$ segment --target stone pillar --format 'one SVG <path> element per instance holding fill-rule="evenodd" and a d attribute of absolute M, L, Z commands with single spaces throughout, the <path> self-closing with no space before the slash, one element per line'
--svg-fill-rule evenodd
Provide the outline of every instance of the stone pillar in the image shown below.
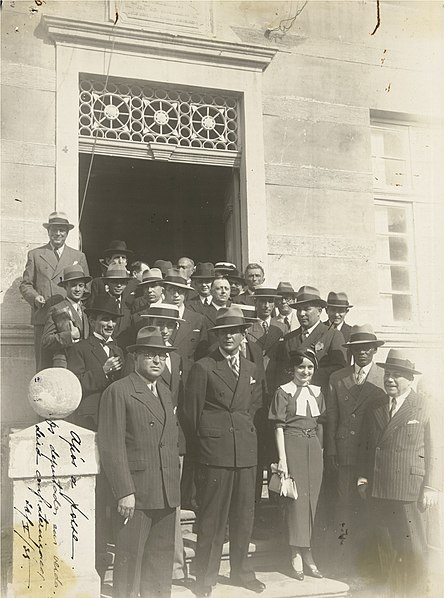
<path fill-rule="evenodd" d="M 100 598 L 100 579 L 95 569 L 95 477 L 99 470 L 99 459 L 94 432 L 79 427 L 61 419 L 57 419 L 57 410 L 52 408 L 53 419 L 48 419 L 10 435 L 10 452 L 9 475 L 13 480 L 13 557 L 12 582 L 8 584 L 8 598 L 75 598 Z M 39 373 L 32 381 L 30 387 L 30 401 L 37 401 L 42 414 L 42 402 L 36 395 L 36 386 L 44 389 L 44 400 L 48 401 L 48 395 L 54 396 L 65 387 L 64 402 L 73 389 L 78 396 L 77 378 L 70 371 L 50 369 Z"/>

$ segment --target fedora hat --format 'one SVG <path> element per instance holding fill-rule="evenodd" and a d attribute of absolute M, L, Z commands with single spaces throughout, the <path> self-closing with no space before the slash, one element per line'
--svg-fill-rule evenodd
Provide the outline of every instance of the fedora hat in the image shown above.
<path fill-rule="evenodd" d="M 248 322 L 254 323 L 260 320 L 257 316 L 256 309 L 254 305 L 240 304 L 233 303 L 232 302 L 231 307 L 235 307 L 241 310 L 246 321 L 247 322 Z"/>
<path fill-rule="evenodd" d="M 139 349 L 149 348 L 156 349 L 161 349 L 166 352 L 172 351 L 176 349 L 176 347 L 170 346 L 166 346 L 158 327 L 152 326 L 141 327 L 137 334 L 136 343 L 128 346 L 126 348 L 128 352 L 133 352 Z"/>
<path fill-rule="evenodd" d="M 103 253 L 104 256 L 110 256 L 114 254 L 121 254 L 126 256 L 133 255 L 134 251 L 127 249 L 126 241 L 119 240 L 115 240 L 110 242 L 109 247 L 104 250 Z"/>
<path fill-rule="evenodd" d="M 202 262 L 198 263 L 194 272 L 191 277 L 193 279 L 215 279 L 215 269 L 212 263 L 208 262 L 200 263 Z"/>
<path fill-rule="evenodd" d="M 240 327 L 244 329 L 251 327 L 251 322 L 247 322 L 243 314 L 242 310 L 232 305 L 229 307 L 220 309 L 216 318 L 216 325 L 208 330 L 218 330 L 228 328 Z"/>
<path fill-rule="evenodd" d="M 280 296 L 291 295 L 295 295 L 295 291 L 290 282 L 279 282 L 277 289 L 277 294 Z"/>
<path fill-rule="evenodd" d="M 354 306 L 350 304 L 346 293 L 342 292 L 338 292 L 330 291 L 326 302 L 326 306 L 335 307 L 351 308 Z"/>
<path fill-rule="evenodd" d="M 131 278 L 131 277 L 127 270 L 125 266 L 121 264 L 110 264 L 108 267 L 106 272 L 102 278 L 105 280 L 125 280 Z"/>
<path fill-rule="evenodd" d="M 292 304 L 288 304 L 292 307 L 297 307 L 303 304 L 310 303 L 317 305 L 321 307 L 326 307 L 326 302 L 320 297 L 320 293 L 318 289 L 312 286 L 304 285 L 296 292 L 295 300 Z"/>
<path fill-rule="evenodd" d="M 234 280 L 244 285 L 246 284 L 245 279 L 242 273 L 236 268 L 229 271 L 229 270 L 224 273 L 224 274 L 229 281 Z"/>
<path fill-rule="evenodd" d="M 387 356 L 385 363 L 379 362 L 375 363 L 380 367 L 386 369 L 393 369 L 412 374 L 420 375 L 422 372 L 415 370 L 415 363 L 408 359 L 403 351 L 396 349 L 390 349 Z"/>
<path fill-rule="evenodd" d="M 260 287 L 255 287 L 254 292 L 254 299 L 259 297 L 260 298 L 278 298 L 279 296 L 276 289 L 274 288 L 267 287 L 263 287 L 259 286 Z"/>
<path fill-rule="evenodd" d="M 163 276 L 166 276 L 165 275 L 169 269 L 173 268 L 173 265 L 171 261 L 168 261 L 160 259 L 155 261 L 153 267 L 157 268 L 161 270 Z"/>
<path fill-rule="evenodd" d="M 141 318 L 156 318 L 173 320 L 179 322 L 184 322 L 184 319 L 180 318 L 179 313 L 179 309 L 176 305 L 164 303 L 151 305 L 148 309 L 146 313 L 140 315 Z"/>
<path fill-rule="evenodd" d="M 48 222 L 43 223 L 43 227 L 47 229 L 53 225 L 64 225 L 69 230 L 73 229 L 74 225 L 70 223 L 67 216 L 65 212 L 55 211 L 50 214 L 48 218 Z"/>
<path fill-rule="evenodd" d="M 179 270 L 175 268 L 169 268 L 166 273 L 163 280 L 164 285 L 176 287 L 185 290 L 189 291 L 194 290 L 186 284 L 187 280 L 181 276 Z"/>
<path fill-rule="evenodd" d="M 343 343 L 343 347 L 350 347 L 355 345 L 368 344 L 372 344 L 376 346 L 376 347 L 384 345 L 384 341 L 378 340 L 371 325 L 367 324 L 362 325 L 354 325 L 351 330 L 349 341 L 344 344 Z"/>
<path fill-rule="evenodd" d="M 237 269 L 235 264 L 228 262 L 220 261 L 215 263 L 215 272 L 219 274 L 223 274 L 227 276 Z"/>
<path fill-rule="evenodd" d="M 87 314 L 102 313 L 113 316 L 118 317 L 122 317 L 123 315 L 120 311 L 117 303 L 112 297 L 105 293 L 101 293 L 96 296 L 91 305 L 85 309 Z"/>
<path fill-rule="evenodd" d="M 63 271 L 63 276 L 58 285 L 63 287 L 65 283 L 70 282 L 76 280 L 82 280 L 86 283 L 92 280 L 91 276 L 86 275 L 79 264 L 73 264 L 75 265 L 67 266 Z"/>
<path fill-rule="evenodd" d="M 152 282 L 162 282 L 163 279 L 161 270 L 158 268 L 153 267 L 153 268 L 144 271 L 143 275 L 142 276 L 142 280 L 138 285 L 138 286 L 145 285 Z"/>

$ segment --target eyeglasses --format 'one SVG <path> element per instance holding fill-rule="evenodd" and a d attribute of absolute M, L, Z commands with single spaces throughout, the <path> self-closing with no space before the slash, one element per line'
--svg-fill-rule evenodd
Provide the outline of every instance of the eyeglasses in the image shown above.
<path fill-rule="evenodd" d="M 159 353 L 151 351 L 142 351 L 138 353 L 148 359 L 152 360 L 156 357 L 158 357 L 160 361 L 166 361 L 167 357 L 167 353 Z"/>

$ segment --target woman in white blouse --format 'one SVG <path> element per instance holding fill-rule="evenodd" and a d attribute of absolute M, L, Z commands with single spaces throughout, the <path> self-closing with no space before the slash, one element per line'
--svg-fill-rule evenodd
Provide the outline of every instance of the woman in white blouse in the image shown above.
<path fill-rule="evenodd" d="M 295 481 L 298 493 L 298 499 L 284 498 L 288 537 L 291 553 L 291 562 L 290 575 L 297 580 L 304 580 L 303 564 L 311 576 L 319 578 L 323 577 L 314 562 L 311 550 L 311 538 L 322 477 L 323 466 L 322 451 L 322 428 L 318 421 L 319 416 L 325 411 L 324 398 L 319 387 L 310 384 L 314 372 L 318 364 L 315 353 L 310 349 L 295 352 L 290 355 L 291 365 L 294 369 L 294 376 L 292 381 L 279 387 L 276 392 L 269 411 L 269 419 L 275 424 L 275 436 L 278 453 L 278 473 L 291 476 Z"/>

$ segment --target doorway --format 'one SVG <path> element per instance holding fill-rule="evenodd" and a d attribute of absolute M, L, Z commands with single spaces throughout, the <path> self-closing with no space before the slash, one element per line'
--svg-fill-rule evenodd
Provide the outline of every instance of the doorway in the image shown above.
<path fill-rule="evenodd" d="M 240 226 L 238 212 L 232 207 L 239 202 L 239 179 L 237 169 L 227 167 L 156 161 L 113 156 L 95 155 L 80 224 L 83 251 L 87 254 L 92 275 L 100 275 L 99 259 L 111 240 L 123 239 L 134 252 L 134 259 L 141 259 L 151 265 L 158 259 L 170 260 L 174 265 L 181 256 L 191 257 L 195 262 L 206 261 L 213 262 L 233 258 L 233 248 L 234 238 L 240 238 Z M 79 208 L 83 197 L 90 161 L 90 154 L 79 153 Z"/>

